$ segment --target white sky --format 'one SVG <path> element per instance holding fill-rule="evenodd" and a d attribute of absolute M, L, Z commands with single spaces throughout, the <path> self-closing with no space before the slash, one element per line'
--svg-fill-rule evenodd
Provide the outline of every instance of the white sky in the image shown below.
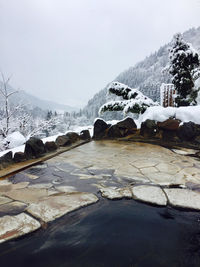
<path fill-rule="evenodd" d="M 22 89 L 42 98 L 65 104 L 82 106 L 86 104 L 89 99 L 109 82 L 113 80 L 118 74 L 156 50 L 162 45 L 170 41 L 174 33 L 185 31 L 192 27 L 200 27 L 200 0 L 122 0 L 0 0 L 0 32 L 1 36 L 0 47 L 0 70 L 6 75 L 14 74 L 11 83 L 14 87 Z"/>

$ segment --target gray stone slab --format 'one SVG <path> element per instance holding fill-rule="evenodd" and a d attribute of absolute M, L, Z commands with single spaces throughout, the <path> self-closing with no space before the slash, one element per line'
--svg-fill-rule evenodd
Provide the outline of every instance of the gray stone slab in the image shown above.
<path fill-rule="evenodd" d="M 26 203 L 31 203 L 40 201 L 43 198 L 57 193 L 57 191 L 49 189 L 43 188 L 22 188 L 24 189 L 17 190 L 13 190 L 6 193 L 5 192 L 5 196 L 9 196 L 8 197 L 13 199 L 16 200 Z"/>
<path fill-rule="evenodd" d="M 83 207 L 96 202 L 98 201 L 98 199 L 94 194 L 88 193 L 73 193 L 69 194 L 61 193 L 60 194 L 51 196 L 43 199 L 36 203 L 31 204 L 27 209 L 27 211 L 35 217 L 40 219 L 45 222 L 47 222 L 52 221 L 64 215 L 81 207 Z"/>
<path fill-rule="evenodd" d="M 167 205 L 167 200 L 165 195 L 162 189 L 158 187 L 154 186 L 140 185 L 142 186 L 136 186 L 132 187 L 133 197 L 136 199 L 153 204 L 164 206 Z"/>
<path fill-rule="evenodd" d="M 12 199 L 6 197 L 0 196 L 0 205 L 8 203 L 12 201 Z"/>
<path fill-rule="evenodd" d="M 187 189 L 164 189 L 164 190 L 167 195 L 169 202 L 172 206 L 184 208 L 186 208 L 200 210 L 200 193 Z"/>
<path fill-rule="evenodd" d="M 22 213 L 15 216 L 5 216 L 0 218 L 0 243 L 4 242 L 4 241 L 18 237 L 34 231 L 38 229 L 41 226 L 39 222 L 28 215 L 24 213 Z"/>
<path fill-rule="evenodd" d="M 27 205 L 27 204 L 17 201 L 13 201 L 13 202 L 6 203 L 2 205 L 0 205 L 0 217 L 7 215 L 16 215 L 23 212 L 26 209 Z"/>
<path fill-rule="evenodd" d="M 103 197 L 105 197 L 109 199 L 117 199 L 128 198 L 132 198 L 132 196 L 131 191 L 127 188 L 108 187 L 104 187 L 106 188 L 101 188 L 100 191 Z"/>

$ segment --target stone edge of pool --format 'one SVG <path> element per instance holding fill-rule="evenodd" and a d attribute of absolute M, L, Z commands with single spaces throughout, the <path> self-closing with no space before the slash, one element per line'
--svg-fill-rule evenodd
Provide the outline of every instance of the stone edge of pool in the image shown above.
<path fill-rule="evenodd" d="M 92 140 L 87 140 L 83 141 L 78 141 L 75 143 L 69 146 L 65 147 L 61 147 L 59 148 L 54 152 L 49 153 L 44 155 L 44 156 L 34 159 L 27 160 L 23 162 L 13 164 L 8 166 L 8 167 L 1 170 L 0 171 L 0 179 L 4 179 L 18 172 L 28 168 L 35 165 L 36 164 L 43 162 L 56 156 L 60 154 L 68 151 L 73 149 L 77 147 L 85 144 L 91 141 Z"/>
<path fill-rule="evenodd" d="M 40 228 L 46 223 L 54 220 L 82 207 L 96 203 L 99 199 L 95 194 L 83 192 L 57 193 L 52 194 L 51 198 L 44 198 L 44 200 L 36 204 L 29 205 L 25 211 L 17 215 L 13 216 L 6 215 L 0 218 L 0 243 L 4 242 L 11 239 L 16 238 L 35 231 Z M 100 191 L 102 196 L 110 200 L 126 198 L 140 201 L 154 205 L 163 206 L 169 205 L 178 208 L 200 210 L 199 202 L 200 204 L 200 193 L 184 188 L 169 188 L 165 186 L 154 184 L 145 184 L 143 185 L 135 185 L 122 188 L 113 187 L 101 188 Z M 90 142 L 90 140 L 85 141 L 79 141 L 71 145 L 71 146 L 59 148 L 56 152 L 50 153 L 42 157 L 11 166 L 8 168 L 0 171 L 0 175 L 3 173 L 2 177 L 7 177 L 15 173 L 39 163 L 40 163 L 72 149 Z M 68 205 L 71 201 L 72 205 Z"/>

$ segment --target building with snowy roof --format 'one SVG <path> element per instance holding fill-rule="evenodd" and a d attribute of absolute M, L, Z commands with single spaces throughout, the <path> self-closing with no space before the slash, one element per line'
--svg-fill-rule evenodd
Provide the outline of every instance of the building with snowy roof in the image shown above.
<path fill-rule="evenodd" d="M 164 107 L 168 107 L 169 106 L 174 107 L 175 105 L 175 96 L 176 92 L 173 84 L 168 84 L 162 83 L 162 84 L 160 88 L 160 105 Z"/>

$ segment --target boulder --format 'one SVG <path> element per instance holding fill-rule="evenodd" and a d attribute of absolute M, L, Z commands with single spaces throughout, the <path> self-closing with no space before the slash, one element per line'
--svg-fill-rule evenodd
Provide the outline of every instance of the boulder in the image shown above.
<path fill-rule="evenodd" d="M 199 135 L 195 138 L 195 142 L 198 144 L 200 144 L 200 135 Z"/>
<path fill-rule="evenodd" d="M 124 136 L 124 132 L 122 129 L 121 131 L 117 124 L 116 125 L 112 125 L 108 130 L 107 135 L 109 138 L 120 138 Z"/>
<path fill-rule="evenodd" d="M 57 146 L 55 142 L 53 141 L 49 141 L 45 143 L 45 149 L 47 152 L 51 152 L 57 150 Z"/>
<path fill-rule="evenodd" d="M 77 133 L 73 132 L 68 132 L 66 135 L 69 139 L 71 142 L 72 143 L 74 143 L 78 141 L 79 139 L 80 141 L 80 137 Z"/>
<path fill-rule="evenodd" d="M 10 151 L 5 154 L 0 158 L 0 162 L 12 162 L 12 159 L 13 155 L 12 151 Z"/>
<path fill-rule="evenodd" d="M 127 136 L 131 134 L 135 133 L 136 129 L 137 131 L 137 126 L 132 118 L 127 118 L 123 120 L 118 122 L 118 123 L 109 127 L 107 134 L 108 137 L 113 138 L 118 138 Z"/>
<path fill-rule="evenodd" d="M 25 153 L 21 152 L 16 152 L 14 155 L 14 162 L 17 162 L 15 163 L 26 161 L 26 157 Z"/>
<path fill-rule="evenodd" d="M 71 142 L 68 136 L 64 135 L 60 136 L 58 136 L 56 140 L 56 142 L 55 142 L 58 147 L 67 146 L 71 144 Z"/>
<path fill-rule="evenodd" d="M 190 121 L 191 122 L 183 123 L 184 124 L 179 127 L 179 128 L 177 132 L 177 135 L 181 141 L 194 141 L 195 138 L 200 135 L 200 125 L 194 123 Z"/>
<path fill-rule="evenodd" d="M 82 132 L 81 130 L 80 137 L 83 141 L 84 140 L 90 140 L 91 138 L 89 130 L 83 130 Z"/>
<path fill-rule="evenodd" d="M 12 151 L 10 151 L 8 152 L 1 157 L 0 158 L 0 169 L 4 168 L 8 166 L 13 163 L 13 155 Z"/>
<path fill-rule="evenodd" d="M 166 142 L 170 141 L 174 142 L 177 141 L 178 137 L 177 136 L 177 131 L 167 130 L 163 130 L 162 133 L 162 140 Z"/>
<path fill-rule="evenodd" d="M 40 139 L 33 137 L 31 137 L 25 144 L 25 154 L 27 159 L 37 158 L 41 156 L 46 152 L 45 149 L 44 143 Z"/>
<path fill-rule="evenodd" d="M 121 129 L 126 129 L 128 130 L 137 129 L 137 126 L 132 118 L 129 117 L 125 119 L 121 121 L 119 121 L 116 125 Z"/>
<path fill-rule="evenodd" d="M 177 141 L 177 132 L 179 128 L 179 126 L 181 122 L 180 120 L 170 118 L 162 122 L 159 122 L 157 123 L 158 129 L 162 130 L 162 139 L 167 142 L 169 141 L 173 141 L 173 142 Z"/>
<path fill-rule="evenodd" d="M 174 119 L 168 119 L 163 122 L 158 122 L 157 124 L 158 128 L 165 130 L 171 131 L 175 131 L 178 130 L 179 126 L 181 122 L 180 120 Z"/>
<path fill-rule="evenodd" d="M 107 123 L 103 120 L 101 119 L 97 119 L 94 124 L 94 131 L 93 138 L 96 139 L 100 139 L 104 137 L 105 137 L 105 132 L 108 128 L 109 127 Z"/>
<path fill-rule="evenodd" d="M 142 122 L 140 131 L 140 135 L 141 135 L 145 137 L 154 137 L 156 134 L 158 130 L 158 128 L 155 120 L 153 120 L 147 119 L 146 121 Z"/>

